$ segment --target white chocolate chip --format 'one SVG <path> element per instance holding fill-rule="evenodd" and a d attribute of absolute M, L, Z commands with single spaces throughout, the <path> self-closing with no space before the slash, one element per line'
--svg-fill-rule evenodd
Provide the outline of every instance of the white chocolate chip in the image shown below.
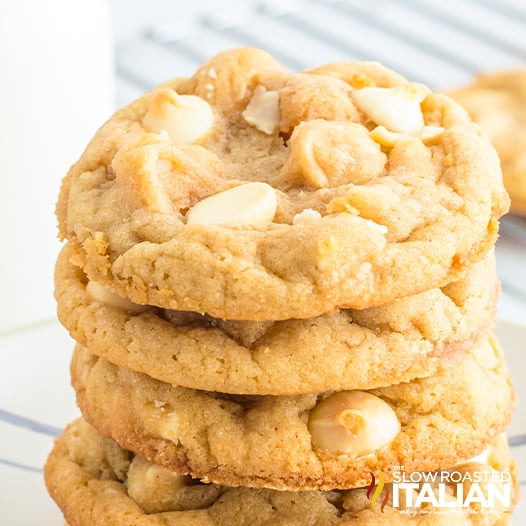
<path fill-rule="evenodd" d="M 323 400 L 312 410 L 309 418 L 308 427 L 312 437 L 312 442 L 315 447 L 337 453 L 359 455 L 374 451 L 392 442 L 401 429 L 400 423 L 393 409 L 382 399 L 366 392 L 360 391 L 342 391 L 334 394 Z"/>
<path fill-rule="evenodd" d="M 144 117 L 142 123 L 144 128 L 150 132 L 161 133 L 165 131 L 174 143 L 178 145 L 191 143 L 205 136 L 212 129 L 214 122 L 214 114 L 209 103 L 199 97 L 191 95 L 179 95 L 173 90 L 165 89 L 154 95 L 151 105 Z"/>
<path fill-rule="evenodd" d="M 358 108 L 362 111 L 375 123 L 386 127 L 388 131 L 410 134 L 418 134 L 424 126 L 424 120 L 420 105 L 429 91 L 424 86 L 415 84 L 406 85 L 390 88 L 367 87 L 353 91 L 353 99 Z"/>
<path fill-rule="evenodd" d="M 264 86 L 260 85 L 255 89 L 253 96 L 242 115 L 246 122 L 254 126 L 259 130 L 267 134 L 272 134 L 276 129 L 280 120 L 279 93 L 275 91 L 267 91 Z"/>
<path fill-rule="evenodd" d="M 133 487 L 137 489 L 142 488 L 144 490 L 143 484 L 150 485 L 155 484 L 155 482 L 164 479 L 168 479 L 174 491 L 187 485 L 188 477 L 189 476 L 179 475 L 171 471 L 166 468 L 148 461 L 144 457 L 135 456 L 129 469 L 132 474 L 129 482 L 133 482 Z"/>
<path fill-rule="evenodd" d="M 384 147 L 393 147 L 397 141 L 405 136 L 402 134 L 389 131 L 385 126 L 379 125 L 369 132 L 369 136 L 377 143 Z"/>
<path fill-rule="evenodd" d="M 384 235 L 388 234 L 388 228 L 384 225 L 378 223 L 372 220 L 367 219 L 363 219 L 364 223 L 369 227 L 376 230 L 380 233 Z"/>
<path fill-rule="evenodd" d="M 304 209 L 303 211 L 297 214 L 293 218 L 293 225 L 301 222 L 310 221 L 315 221 L 321 219 L 321 215 L 318 211 L 311 209 Z"/>
<path fill-rule="evenodd" d="M 97 302 L 106 304 L 115 307 L 126 310 L 132 313 L 137 314 L 144 312 L 150 308 L 149 306 L 136 304 L 124 297 L 118 295 L 95 281 L 89 281 L 86 287 L 86 291 L 91 298 Z"/>
<path fill-rule="evenodd" d="M 187 224 L 202 224 L 261 228 L 265 228 L 273 219 L 277 206 L 277 196 L 275 191 L 270 185 L 260 182 L 253 182 L 240 185 L 210 196 L 195 205 L 187 214 Z"/>
<path fill-rule="evenodd" d="M 369 132 L 369 136 L 377 143 L 384 147 L 393 147 L 395 143 L 401 139 L 410 135 L 403 133 L 399 133 L 390 131 L 382 125 L 379 125 Z M 418 137 L 426 144 L 435 142 L 444 133 L 444 127 L 429 125 L 422 128 L 419 133 L 412 135 Z"/>
<path fill-rule="evenodd" d="M 163 467 L 150 462 L 144 458 L 139 456 L 135 456 L 129 466 L 127 476 L 127 490 L 129 497 L 147 513 L 154 513 L 162 511 L 177 502 L 177 493 L 183 488 L 187 486 L 189 480 L 189 476 L 179 475 Z"/>
<path fill-rule="evenodd" d="M 443 127 L 431 125 L 428 125 L 423 128 L 420 135 L 421 138 L 424 143 L 428 143 L 433 142 L 437 139 L 441 137 L 445 130 Z"/>

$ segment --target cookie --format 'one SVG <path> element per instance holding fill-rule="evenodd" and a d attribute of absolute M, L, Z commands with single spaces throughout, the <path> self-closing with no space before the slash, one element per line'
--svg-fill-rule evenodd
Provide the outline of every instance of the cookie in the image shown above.
<path fill-rule="evenodd" d="M 489 136 L 499 155 L 504 179 L 504 184 L 511 197 L 511 210 L 516 213 L 526 215 L 526 70 L 484 74 L 478 75 L 472 85 L 451 92 L 450 96 L 460 102 L 473 118 Z"/>
<path fill-rule="evenodd" d="M 475 503 L 465 509 L 455 506 L 460 487 L 463 496 L 468 495 L 473 484 L 467 479 L 487 473 L 500 481 L 494 485 L 503 493 L 505 485 L 509 486 L 511 508 L 516 501 L 518 493 L 516 467 L 510 456 L 505 438 L 500 438 L 491 445 L 486 459 L 454 468 L 449 472 L 461 474 L 464 482 L 459 485 L 448 483 L 444 485 L 444 508 L 433 508 L 428 502 L 419 507 L 408 508 L 403 497 L 397 506 L 391 498 L 373 505 L 367 493 L 368 488 L 343 491 L 282 492 L 265 489 L 231 488 L 202 483 L 173 473 L 121 448 L 113 441 L 100 435 L 86 422 L 79 420 L 69 426 L 62 436 L 58 438 L 45 468 L 45 478 L 49 490 L 71 526 L 218 526 L 222 525 L 293 526 L 360 525 L 374 526 L 411 525 L 444 526 L 492 526 L 508 524 L 509 511 L 497 499 L 494 507 L 484 508 Z M 382 498 L 388 493 L 393 496 L 393 487 L 389 484 L 383 489 Z M 482 497 L 489 497 L 488 485 L 481 484 Z M 440 490 L 435 488 L 434 495 L 438 499 Z"/>
<path fill-rule="evenodd" d="M 288 395 L 348 389 L 371 389 L 431 375 L 441 366 L 454 364 L 484 335 L 494 320 L 498 288 L 493 254 L 473 267 L 463 280 L 440 289 L 434 289 L 381 306 L 362 311 L 343 310 L 333 315 L 322 315 L 313 319 L 269 322 L 226 321 L 186 312 L 162 310 L 158 308 L 144 309 L 88 281 L 82 270 L 71 263 L 71 248 L 66 246 L 59 257 L 55 274 L 59 318 L 76 340 L 95 354 L 112 362 L 177 386 L 236 394 L 259 394 Z"/>
<path fill-rule="evenodd" d="M 257 49 L 227 50 L 208 61 L 190 78 L 171 80 L 122 109 L 103 125 L 64 179 L 57 207 L 61 238 L 70 240 L 88 278 L 137 303 L 208 314 L 221 319 L 259 321 L 314 317 L 341 307 L 364 309 L 459 280 L 470 265 L 484 257 L 497 237 L 497 219 L 508 209 L 508 197 L 503 188 L 498 158 L 487 138 L 456 103 L 375 63 L 338 63 L 300 73 L 288 73 L 271 56 Z"/>
<path fill-rule="evenodd" d="M 481 452 L 485 444 L 509 424 L 514 404 L 512 388 L 503 357 L 493 338 L 470 352 L 459 365 L 428 378 L 370 391 L 345 391 L 293 396 L 237 396 L 175 387 L 110 363 L 78 346 L 73 356 L 71 371 L 78 404 L 86 420 L 124 447 L 179 473 L 228 486 L 265 487 L 275 489 L 344 489 L 366 485 L 370 471 L 383 470 L 389 479 L 393 474 L 393 466 L 405 466 L 406 471 L 430 471 L 453 465 Z"/>

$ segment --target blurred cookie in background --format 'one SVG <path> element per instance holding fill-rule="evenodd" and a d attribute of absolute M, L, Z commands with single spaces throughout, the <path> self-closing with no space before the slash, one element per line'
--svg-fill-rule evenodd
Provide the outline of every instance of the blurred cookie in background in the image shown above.
<path fill-rule="evenodd" d="M 526 69 L 514 71 L 482 74 L 477 76 L 472 85 L 452 91 L 449 95 L 462 104 L 472 117 L 485 131 L 490 137 L 500 156 L 505 186 L 509 193 L 512 201 L 511 212 L 526 216 Z"/>

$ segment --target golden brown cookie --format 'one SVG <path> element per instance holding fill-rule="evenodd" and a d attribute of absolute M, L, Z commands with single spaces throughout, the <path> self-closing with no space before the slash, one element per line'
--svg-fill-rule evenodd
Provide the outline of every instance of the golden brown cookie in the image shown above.
<path fill-rule="evenodd" d="M 186 312 L 168 311 L 157 308 L 144 310 L 88 281 L 82 270 L 70 263 L 71 249 L 67 245 L 59 256 L 55 276 L 59 318 L 76 340 L 95 354 L 112 362 L 177 386 L 239 394 L 261 394 L 286 395 L 349 389 L 370 389 L 432 375 L 440 366 L 456 364 L 478 339 L 482 339 L 493 322 L 498 291 L 493 253 L 484 261 L 475 264 L 463 280 L 440 289 L 434 289 L 378 307 L 361 311 L 343 310 L 333 315 L 323 315 L 314 319 L 273 322 L 226 321 Z"/>
<path fill-rule="evenodd" d="M 372 504 L 372 495 L 367 496 L 367 488 L 344 491 L 330 491 L 282 492 L 264 489 L 231 488 L 202 483 L 173 473 L 123 449 L 110 439 L 104 438 L 82 419 L 69 426 L 62 436 L 58 438 L 45 468 L 46 483 L 51 494 L 72 526 L 232 526 L 252 524 L 259 526 L 325 526 L 329 525 L 370 526 L 416 525 L 427 526 L 492 526 L 508 524 L 509 512 L 497 499 L 494 506 L 485 508 L 475 503 L 465 508 L 455 506 L 460 492 L 466 497 L 474 484 L 467 479 L 488 475 L 500 480 L 494 484 L 501 492 L 509 491 L 512 507 L 518 496 L 516 468 L 503 437 L 491 444 L 489 456 L 483 461 L 455 467 L 449 473 L 461 474 L 463 480 L 461 484 L 444 483 L 443 508 L 437 508 L 428 503 L 418 507 L 407 508 L 404 495 L 397 505 L 393 501 L 393 486 L 389 484 L 384 487 L 379 504 Z M 489 500 L 489 484 L 481 483 L 481 496 Z M 434 496 L 439 499 L 439 483 L 435 483 Z M 413 503 L 419 496 L 415 489 L 413 496 Z M 382 504 L 388 490 L 391 497 Z"/>
<path fill-rule="evenodd" d="M 502 354 L 492 338 L 468 354 L 459 365 L 428 378 L 370 391 L 345 391 L 293 396 L 236 396 L 175 387 L 110 363 L 93 355 L 86 349 L 78 346 L 73 356 L 71 371 L 78 404 L 85 418 L 102 433 L 111 437 L 124 447 L 182 474 L 229 486 L 265 487 L 276 489 L 342 489 L 366 485 L 370 471 L 383 470 L 388 478 L 392 477 L 394 466 L 403 465 L 407 471 L 430 471 L 453 465 L 479 453 L 490 439 L 503 431 L 509 423 L 514 405 L 514 396 Z"/>
<path fill-rule="evenodd" d="M 478 75 L 472 85 L 451 92 L 450 96 L 462 104 L 472 117 L 483 129 L 488 134 L 500 157 L 505 187 L 511 196 L 511 210 L 516 213 L 526 215 L 526 70 L 490 73 Z"/>
<path fill-rule="evenodd" d="M 508 198 L 503 188 L 498 158 L 490 143 L 456 103 L 377 64 L 353 62 L 334 64 L 301 73 L 289 73 L 265 52 L 248 48 L 226 51 L 209 60 L 191 78 L 171 80 L 116 113 L 99 131 L 65 178 L 57 207 L 61 237 L 71 241 L 80 264 L 89 278 L 138 303 L 209 314 L 217 318 L 244 320 L 273 320 L 314 317 L 340 307 L 367 308 L 444 285 L 461 278 L 468 267 L 485 256 L 497 237 L 497 219 L 508 209 Z"/>

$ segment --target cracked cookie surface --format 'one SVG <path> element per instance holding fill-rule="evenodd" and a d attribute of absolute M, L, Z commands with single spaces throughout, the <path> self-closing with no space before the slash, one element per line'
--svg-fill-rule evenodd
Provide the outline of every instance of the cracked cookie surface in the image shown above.
<path fill-rule="evenodd" d="M 452 366 L 486 334 L 494 319 L 498 288 L 493 254 L 471 268 L 464 279 L 440 289 L 434 289 L 378 307 L 364 310 L 344 310 L 332 315 L 326 314 L 313 319 L 270 322 L 225 321 L 187 312 L 170 311 L 154 308 L 145 310 L 107 294 L 94 297 L 84 272 L 70 262 L 72 254 L 69 247 L 65 247 L 57 263 L 55 279 L 59 318 L 75 340 L 99 356 L 117 365 L 132 369 L 176 386 L 238 394 L 259 394 L 286 395 L 349 389 L 371 389 L 431 375 L 440 367 Z"/>
<path fill-rule="evenodd" d="M 453 465 L 480 453 L 490 439 L 503 431 L 509 423 L 514 405 L 514 396 L 504 359 L 493 338 L 468 353 L 458 366 L 442 371 L 431 377 L 371 391 L 354 391 L 291 396 L 234 396 L 175 387 L 110 363 L 93 355 L 78 345 L 72 361 L 72 381 L 83 416 L 102 433 L 111 437 L 124 447 L 182 474 L 230 486 L 265 487 L 275 489 L 330 489 L 366 486 L 370 471 L 384 470 L 389 481 L 394 466 L 404 465 L 407 471 L 429 471 Z"/>
<path fill-rule="evenodd" d="M 503 526 L 508 523 L 509 513 L 499 504 L 490 509 L 482 509 L 476 504 L 463 508 L 454 507 L 434 508 L 426 502 L 419 508 L 407 508 L 403 499 L 397 508 L 390 499 L 382 509 L 372 509 L 366 488 L 343 491 L 282 492 L 264 489 L 231 488 L 202 483 L 175 474 L 119 447 L 115 442 L 98 434 L 95 429 L 81 419 L 71 424 L 57 440 L 45 468 L 46 482 L 51 494 L 63 512 L 70 526 L 162 526 L 210 526 L 254 524 L 260 526 L 325 526 L 329 525 L 382 526 L 402 525 L 443 526 Z M 504 437 L 500 437 L 489 446 L 486 460 L 455 467 L 455 471 L 466 473 L 510 474 L 512 502 L 516 502 L 518 496 L 516 466 L 511 457 Z M 455 484 L 446 484 L 445 501 L 451 507 L 455 501 L 458 489 Z M 468 480 L 461 485 L 464 496 L 468 494 L 471 484 Z M 385 487 L 393 495 L 391 484 Z"/>
<path fill-rule="evenodd" d="M 87 276 L 135 302 L 200 313 L 231 320 L 275 320 L 313 317 L 343 307 L 363 309 L 459 280 L 471 264 L 483 258 L 496 240 L 498 217 L 508 209 L 508 198 L 502 186 L 499 161 L 487 139 L 457 104 L 374 63 L 337 63 L 295 74 L 285 71 L 272 57 L 261 51 L 247 48 L 223 52 L 204 64 L 191 78 L 171 80 L 116 113 L 99 131 L 64 180 L 57 207 L 61 237 L 69 239 Z"/>

